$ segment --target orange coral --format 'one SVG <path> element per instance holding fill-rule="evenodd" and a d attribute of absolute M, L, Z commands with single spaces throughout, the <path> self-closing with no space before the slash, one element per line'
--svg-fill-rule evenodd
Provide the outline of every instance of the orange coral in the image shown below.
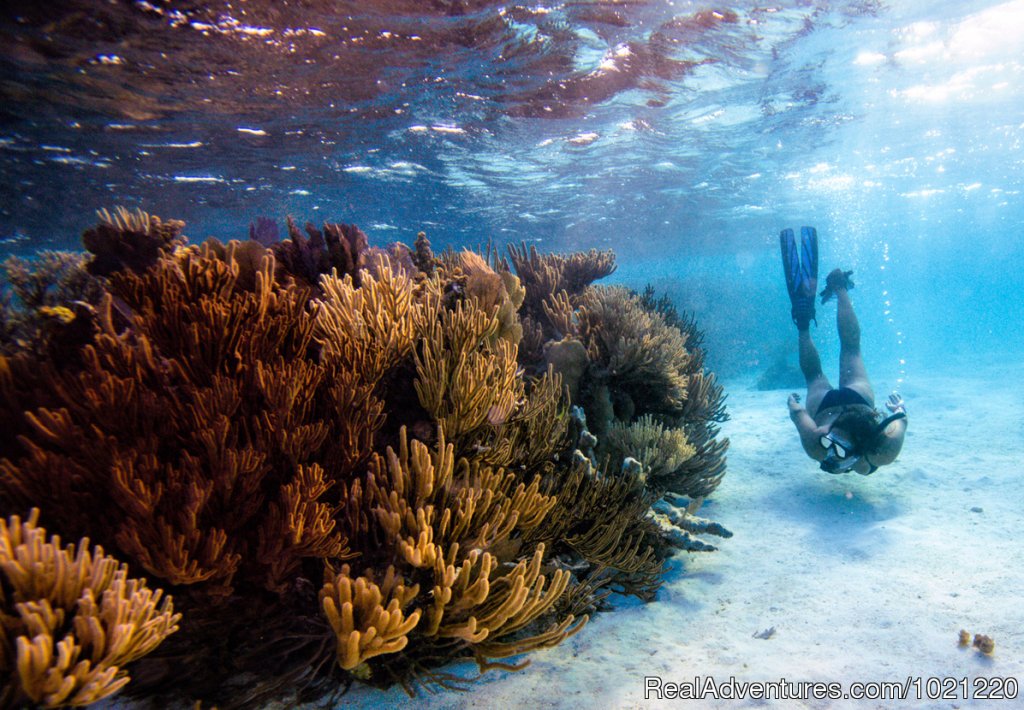
<path fill-rule="evenodd" d="M 244 560 L 266 559 L 255 552 L 262 525 L 280 532 L 284 510 L 316 509 L 325 485 L 302 486 L 288 493 L 293 477 L 304 478 L 303 464 L 326 441 L 331 421 L 317 410 L 318 401 L 300 395 L 318 389 L 328 371 L 310 360 L 313 322 L 294 293 L 277 289 L 273 280 L 273 257 L 266 251 L 252 292 L 238 287 L 240 268 L 230 244 L 222 258 L 208 245 L 159 262 L 146 273 L 119 272 L 110 286 L 133 311 L 133 331 L 120 335 L 109 326 L 85 352 L 82 371 L 53 373 L 48 382 L 56 404 L 26 415 L 34 434 L 25 441 L 25 458 L 0 462 L 0 479 L 16 501 L 43 503 L 46 510 L 61 510 L 63 530 L 73 534 L 90 533 L 117 547 L 152 573 L 175 584 L 211 583 L 225 594 Z M 290 545 L 274 543 L 278 555 L 304 555 L 298 550 L 340 550 L 341 536 L 335 531 L 309 549 L 308 529 L 295 530 Z M 270 561 L 264 571 L 266 585 L 278 589 L 280 572 L 295 562 Z M 55 488 L 48 482 L 61 475 L 69 484 Z M 302 515 L 293 515 L 288 525 L 302 527 Z M 92 510 L 108 510 L 98 521 Z"/>
<path fill-rule="evenodd" d="M 344 565 L 339 572 L 326 582 L 320 596 L 325 614 L 337 638 L 337 656 L 340 667 L 346 670 L 353 670 L 374 656 L 402 651 L 407 645 L 409 632 L 416 627 L 421 615 L 420 609 L 406 615 L 402 612 L 416 596 L 419 588 L 415 585 L 407 589 L 399 580 L 393 567 L 389 567 L 380 585 L 365 577 L 351 578 L 349 565 Z"/>

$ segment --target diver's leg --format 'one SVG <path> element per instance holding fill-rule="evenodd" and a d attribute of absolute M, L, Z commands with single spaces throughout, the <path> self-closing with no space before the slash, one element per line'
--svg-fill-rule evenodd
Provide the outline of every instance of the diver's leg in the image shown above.
<path fill-rule="evenodd" d="M 859 393 L 872 407 L 874 404 L 874 396 L 861 353 L 860 340 L 860 326 L 846 287 L 836 287 L 835 292 L 837 299 L 837 325 L 840 342 L 840 386 L 849 388 Z"/>
<path fill-rule="evenodd" d="M 822 370 L 819 354 L 811 338 L 809 328 L 803 328 L 798 331 L 799 363 L 807 385 L 807 392 L 805 406 L 812 418 L 817 413 L 821 400 L 832 387 Z"/>

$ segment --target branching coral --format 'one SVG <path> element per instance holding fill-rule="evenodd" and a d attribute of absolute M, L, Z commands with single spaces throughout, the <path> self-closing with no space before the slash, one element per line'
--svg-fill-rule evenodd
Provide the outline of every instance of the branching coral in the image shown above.
<path fill-rule="evenodd" d="M 360 531 L 352 540 L 368 552 L 353 568 L 345 567 L 326 586 L 320 597 L 338 638 L 339 665 L 353 669 L 378 655 L 404 653 L 360 672 L 368 677 L 404 677 L 410 664 L 463 655 L 473 656 L 484 668 L 493 660 L 558 643 L 585 623 L 569 615 L 556 616 L 555 605 L 570 581 L 569 572 L 542 573 L 545 545 L 534 543 L 526 553 L 522 538 L 543 524 L 556 499 L 540 492 L 539 479 L 527 486 L 509 472 L 455 456 L 454 446 L 445 441 L 442 427 L 435 451 L 401 432 L 399 449 L 374 458 L 365 485 L 354 484 L 345 503 L 351 528 Z M 387 562 L 391 566 L 380 584 L 359 569 L 380 567 Z M 375 548 L 361 546 L 361 539 L 376 541 Z M 417 588 L 430 593 L 416 596 Z"/>
<path fill-rule="evenodd" d="M 304 225 L 308 238 L 303 235 L 289 216 L 287 223 L 289 240 L 272 243 L 271 248 L 283 272 L 293 277 L 301 284 L 315 289 L 321 276 L 335 270 L 342 275 L 348 274 L 358 282 L 361 269 L 366 266 L 366 252 L 368 248 L 368 238 L 356 225 L 337 223 L 325 223 L 322 230 L 318 229 L 311 223 Z M 270 235 L 269 227 L 263 226 L 259 236 L 267 240 Z M 254 228 L 251 237 L 258 238 Z"/>
<path fill-rule="evenodd" d="M 436 259 L 431 248 L 431 244 L 425 233 L 421 231 L 417 235 L 414 245 L 415 253 L 413 258 L 416 268 L 427 277 L 433 276 L 434 270 L 440 262 Z"/>
<path fill-rule="evenodd" d="M 324 298 L 319 303 L 316 318 L 316 334 L 326 357 L 336 361 L 343 369 L 356 373 L 370 385 L 375 386 L 395 363 L 411 355 L 418 329 L 425 320 L 423 313 L 424 304 L 414 301 L 413 282 L 403 270 L 392 270 L 386 256 L 379 255 L 378 275 L 361 278 L 361 287 L 351 275 L 326 275 L 320 283 Z"/>
<path fill-rule="evenodd" d="M 127 567 L 97 548 L 90 553 L 87 540 L 62 548 L 57 535 L 47 541 L 45 530 L 37 526 L 39 509 L 34 509 L 25 522 L 15 515 L 6 521 L 0 519 L 0 676 L 4 678 L 0 692 L 0 707 L 18 707 L 29 703 L 46 708 L 91 704 L 120 690 L 130 681 L 125 665 L 153 651 L 168 635 L 177 631 L 180 614 L 174 614 L 171 598 L 146 587 L 145 581 L 127 577 Z"/>
<path fill-rule="evenodd" d="M 337 657 L 340 668 L 351 671 L 375 656 L 399 652 L 407 646 L 409 632 L 416 627 L 421 615 L 420 609 L 406 615 L 402 612 L 416 596 L 419 590 L 417 585 L 407 588 L 399 582 L 394 567 L 389 567 L 380 585 L 365 577 L 351 578 L 349 565 L 345 565 L 326 582 L 320 596 L 325 614 L 337 638 Z"/>
<path fill-rule="evenodd" d="M 593 577 L 602 578 L 600 584 L 611 583 L 621 591 L 651 600 L 661 583 L 663 560 L 657 549 L 658 532 L 645 515 L 658 496 L 645 489 L 639 479 L 606 473 L 596 468 L 585 458 L 577 456 L 567 478 L 560 485 L 556 508 L 535 533 L 536 538 L 557 545 L 565 545 L 584 560 Z"/>
<path fill-rule="evenodd" d="M 92 538 L 177 589 L 176 600 L 187 611 L 181 632 L 148 657 L 134 685 L 140 692 L 242 705 L 258 704 L 297 688 L 314 696 L 356 678 L 377 684 L 449 681 L 441 667 L 455 658 L 474 658 L 481 669 L 523 667 L 519 655 L 556 644 L 580 629 L 608 588 L 650 599 L 661 581 L 664 533 L 650 507 L 668 488 L 690 494 L 701 486 L 680 483 L 680 471 L 717 445 L 712 434 L 700 444 L 690 434 L 688 416 L 701 425 L 715 413 L 713 380 L 703 377 L 683 333 L 621 290 L 595 289 L 588 284 L 615 269 L 610 251 L 562 257 L 512 250 L 519 276 L 491 252 L 453 251 L 436 258 L 424 236 L 414 245 L 372 249 L 356 226 L 329 224 L 302 234 L 289 219 L 289 240 L 275 242 L 267 220 L 252 226 L 250 241 L 185 246 L 179 223 L 121 210 L 87 233 L 105 289 L 94 316 L 96 327 L 72 367 L 60 365 L 49 352 L 0 359 L 0 425 L 12 434 L 0 446 L 0 498 L 6 506 L 38 506 L 61 534 Z M 589 407 L 599 438 L 572 425 L 566 394 Z M 699 466 L 694 481 L 710 481 Z"/>
<path fill-rule="evenodd" d="M 714 491 L 724 474 L 727 440 L 718 440 L 718 423 L 726 419 L 721 388 L 703 366 L 702 334 L 692 319 L 680 317 L 667 299 L 656 300 L 651 289 L 640 298 L 623 288 L 590 286 L 590 282 L 614 270 L 613 258 L 596 252 L 567 256 L 541 255 L 524 247 L 510 249 L 511 259 L 528 292 L 520 313 L 525 332 L 519 358 L 523 367 L 535 372 L 548 365 L 564 377 L 573 403 L 583 406 L 595 447 L 594 462 L 608 460 L 610 468 L 634 471 L 657 496 L 671 491 L 698 500 Z M 662 538 L 680 540 L 681 529 Z"/>
<path fill-rule="evenodd" d="M 611 456 L 613 461 L 621 461 L 628 457 L 636 458 L 641 465 L 645 483 L 656 489 L 662 489 L 669 483 L 678 469 L 695 454 L 695 449 L 687 440 L 683 430 L 667 428 L 658 422 L 650 414 L 646 414 L 631 424 L 616 422 L 610 427 L 606 436 L 604 450 Z"/>
<path fill-rule="evenodd" d="M 617 418 L 627 421 L 642 413 L 675 415 L 681 412 L 688 395 L 688 381 L 687 370 L 690 357 L 683 334 L 677 329 L 668 327 L 660 316 L 648 313 L 628 291 L 619 287 L 595 287 L 584 294 L 577 312 L 579 338 L 586 346 L 595 382 L 594 390 L 606 386 L 611 394 Z M 594 432 L 600 436 L 605 424 L 588 417 Z"/>
<path fill-rule="evenodd" d="M 384 374 L 401 374 L 407 362 L 417 400 L 402 407 L 410 417 L 398 423 L 441 425 L 460 455 L 473 453 L 490 464 L 506 466 L 514 462 L 529 469 L 564 445 L 560 438 L 566 427 L 559 380 L 549 374 L 528 385 L 519 374 L 514 330 L 508 327 L 506 304 L 512 303 L 503 278 L 491 271 L 480 279 L 483 284 L 453 301 L 445 297 L 450 272 L 441 270 L 425 283 L 418 283 L 402 269 L 392 266 L 387 256 L 379 253 L 373 273 L 364 271 L 360 287 L 349 277 L 325 276 L 322 281 L 323 299 L 317 302 L 317 336 L 326 358 L 336 362 L 340 371 L 354 373 L 382 399 L 391 401 L 402 392 Z M 475 269 L 483 263 L 469 259 Z"/>
<path fill-rule="evenodd" d="M 121 550 L 149 572 L 174 584 L 207 584 L 225 594 L 244 561 L 268 588 L 280 588 L 280 575 L 302 557 L 343 549 L 339 532 L 329 532 L 317 500 L 330 485 L 318 483 L 312 455 L 321 450 L 331 429 L 332 415 L 318 410 L 324 403 L 309 395 L 323 384 L 328 371 L 310 360 L 313 324 L 295 293 L 278 289 L 273 282 L 273 257 L 265 251 L 254 292 L 238 288 L 239 265 L 230 244 L 222 258 L 209 245 L 162 260 L 143 274 L 124 271 L 112 277 L 111 288 L 133 311 L 132 330 L 120 335 L 109 324 L 85 352 L 81 371 L 52 373 L 46 382 L 53 405 L 26 414 L 32 434 L 24 439 L 24 458 L 0 461 L 0 482 L 7 498 L 60 511 L 62 532 L 78 535 L 88 533 Z M 284 526 L 289 533 L 288 544 L 276 541 Z M 274 542 L 257 553 L 260 537 Z"/>
<path fill-rule="evenodd" d="M 595 250 L 567 255 L 541 254 L 534 248 L 522 244 L 517 248 L 511 245 L 508 250 L 511 262 L 525 289 L 525 294 L 521 314 L 524 329 L 529 335 L 524 352 L 529 360 L 540 358 L 543 341 L 567 337 L 574 331 L 572 310 L 578 299 L 593 282 L 614 272 L 616 267 L 614 253 L 610 251 L 599 252 Z"/>
<path fill-rule="evenodd" d="M 459 302 L 453 310 L 441 309 L 437 318 L 426 323 L 420 351 L 416 356 L 416 391 L 425 410 L 446 429 L 461 454 L 474 453 L 488 463 L 505 466 L 515 462 L 524 467 L 548 458 L 563 446 L 562 435 L 565 430 L 565 410 L 560 397 L 561 384 L 558 377 L 548 372 L 527 391 L 525 383 L 518 374 L 517 347 L 506 340 L 493 338 L 500 325 L 496 316 L 490 316 L 475 306 Z"/>
<path fill-rule="evenodd" d="M 652 287 L 648 287 L 640 297 L 640 302 L 646 310 L 660 314 L 668 327 L 677 327 L 685 336 L 691 357 L 687 365 L 688 391 L 682 411 L 675 419 L 695 449 L 695 454 L 680 468 L 676 484 L 669 486 L 671 490 L 697 500 L 711 494 L 718 485 L 725 473 L 725 456 L 729 443 L 727 439 L 718 439 L 719 429 L 718 424 L 727 420 L 723 388 L 716 380 L 715 376 L 704 368 L 703 334 L 698 328 L 693 315 L 681 316 L 667 298 L 654 299 Z"/>
<path fill-rule="evenodd" d="M 531 312 L 539 312 L 544 301 L 565 291 L 571 299 L 578 296 L 593 282 L 609 275 L 615 271 L 615 255 L 610 250 L 602 252 L 595 250 L 567 255 L 553 254 L 540 254 L 532 245 L 528 250 L 524 243 L 517 247 L 509 246 L 509 255 L 513 266 L 526 288 L 526 297 Z"/>
<path fill-rule="evenodd" d="M 724 538 L 732 538 L 732 533 L 719 523 L 702 518 L 696 517 L 695 513 L 703 501 L 702 498 L 681 499 L 670 494 L 659 500 L 652 506 L 651 517 L 671 544 L 677 548 L 689 551 L 711 551 L 718 549 L 695 536 L 700 535 L 714 535 Z"/>
<path fill-rule="evenodd" d="M 105 276 L 127 269 L 140 272 L 154 265 L 162 255 L 170 253 L 185 242 L 181 234 L 185 223 L 177 220 L 163 221 L 158 217 L 147 214 L 140 209 L 133 212 L 118 206 L 112 214 L 105 209 L 98 212 L 100 223 L 83 234 L 82 240 L 84 248 L 94 256 L 86 266 L 90 274 Z"/>

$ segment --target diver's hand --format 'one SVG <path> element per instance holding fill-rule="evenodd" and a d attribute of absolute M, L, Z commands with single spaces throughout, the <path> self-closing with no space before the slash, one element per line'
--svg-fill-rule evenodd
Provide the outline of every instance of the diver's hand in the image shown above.
<path fill-rule="evenodd" d="M 894 391 L 889 397 L 886 403 L 886 406 L 888 410 L 894 413 L 901 412 L 906 413 L 906 408 L 902 397 Z"/>
<path fill-rule="evenodd" d="M 789 397 L 787 402 L 789 409 L 791 413 L 801 411 L 803 407 L 800 402 L 801 399 L 799 394 L 794 392 Z"/>

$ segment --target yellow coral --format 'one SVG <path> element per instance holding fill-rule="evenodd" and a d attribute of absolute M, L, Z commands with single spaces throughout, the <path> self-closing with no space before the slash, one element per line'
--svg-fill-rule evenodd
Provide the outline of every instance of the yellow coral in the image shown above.
<path fill-rule="evenodd" d="M 323 610 L 337 638 L 337 657 L 339 665 L 346 670 L 353 670 L 369 659 L 379 655 L 399 652 L 407 646 L 409 632 L 416 627 L 422 613 L 418 609 L 407 615 L 402 611 L 418 593 L 418 585 L 406 586 L 393 567 L 389 567 L 383 580 L 378 585 L 370 578 L 360 576 L 353 579 L 348 565 L 343 565 L 340 571 L 327 581 L 319 594 Z"/>
<path fill-rule="evenodd" d="M 413 299 L 413 282 L 404 270 L 392 268 L 387 256 L 379 253 L 374 275 L 363 271 L 358 287 L 350 275 L 340 278 L 332 274 L 321 278 L 323 300 L 317 302 L 317 336 L 327 358 L 339 359 L 347 370 L 359 373 L 360 377 L 374 385 L 386 371 L 412 350 L 422 306 Z"/>
<path fill-rule="evenodd" d="M 657 488 L 671 481 L 675 472 L 686 462 L 694 456 L 696 449 L 688 442 L 685 432 L 679 428 L 665 427 L 648 414 L 643 416 L 637 421 L 630 424 L 614 422 L 606 435 L 605 450 L 615 455 L 613 459 L 617 464 L 625 457 L 632 457 L 642 464 L 644 478 L 648 485 Z"/>
<path fill-rule="evenodd" d="M 74 312 L 65 306 L 44 306 L 39 309 L 39 315 L 48 318 L 56 320 L 65 325 L 71 323 L 76 317 Z"/>
<path fill-rule="evenodd" d="M 44 529 L 37 527 L 39 509 L 33 509 L 27 521 L 13 515 L 8 521 L 0 520 L 0 649 L 0 674 L 6 677 L 0 696 L 0 707 L 30 702 L 45 707 L 84 705 L 98 701 L 121 689 L 130 679 L 123 666 L 151 652 L 170 634 L 178 630 L 179 614 L 174 614 L 171 598 L 147 588 L 144 580 L 127 578 L 127 566 L 104 554 L 98 546 L 90 553 L 87 540 L 62 548 L 56 535 L 47 543 Z"/>
<path fill-rule="evenodd" d="M 441 310 L 440 318 L 427 324 L 422 345 L 422 354 L 416 353 L 417 379 L 415 385 L 421 404 L 441 424 L 452 439 L 456 440 L 484 426 L 502 424 L 509 416 L 524 392 L 522 383 L 518 376 L 517 347 L 505 340 L 498 340 L 492 348 L 487 346 L 487 340 L 497 332 L 497 318 L 461 301 L 453 310 Z"/>
<path fill-rule="evenodd" d="M 481 465 L 479 460 L 455 459 L 453 445 L 446 442 L 443 427 L 439 427 L 436 451 L 400 433 L 399 449 L 373 459 L 365 491 L 349 498 L 348 507 L 369 510 L 389 548 L 398 550 L 405 577 L 432 591 L 428 599 L 413 600 L 416 610 L 397 618 L 382 584 L 379 600 L 369 584 L 344 592 L 352 597 L 362 592 L 362 615 L 354 617 L 351 623 L 334 611 L 325 612 L 341 620 L 332 623 L 339 636 L 338 654 L 344 666 L 361 663 L 372 653 L 396 652 L 405 641 L 398 639 L 405 627 L 395 620 L 422 613 L 422 622 L 408 633 L 418 653 L 428 653 L 432 647 L 447 648 L 450 638 L 463 642 L 485 668 L 490 660 L 558 643 L 587 621 L 553 609 L 567 588 L 572 576 L 563 570 L 542 574 L 545 545 L 532 545 L 525 558 L 509 564 L 509 550 L 517 551 L 524 535 L 538 528 L 550 513 L 556 499 L 541 492 L 539 477 L 527 486 L 506 470 Z M 371 649 L 364 642 L 373 627 L 373 638 L 381 638 L 381 628 L 396 631 Z M 559 618 L 538 629 L 532 626 L 544 617 L 556 614 Z M 402 596 L 396 609 L 404 610 L 406 596 Z M 518 634 L 529 626 L 530 633 Z"/>
<path fill-rule="evenodd" d="M 121 231 L 133 231 L 144 232 L 149 229 L 151 222 L 151 216 L 138 207 L 134 212 L 122 206 L 117 206 L 112 213 L 104 208 L 99 209 L 96 214 L 103 223 Z"/>

